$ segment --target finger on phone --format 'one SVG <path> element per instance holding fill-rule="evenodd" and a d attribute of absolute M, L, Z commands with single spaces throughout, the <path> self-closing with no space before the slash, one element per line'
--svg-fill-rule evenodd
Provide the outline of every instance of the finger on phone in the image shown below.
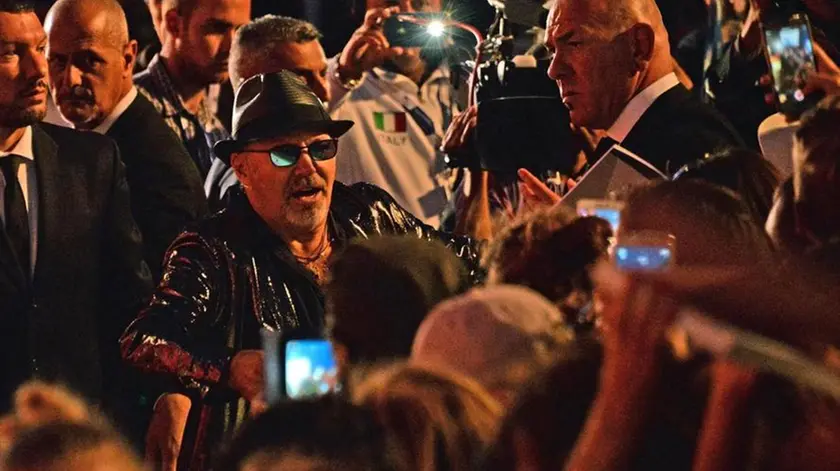
<path fill-rule="evenodd" d="M 803 93 L 806 95 L 817 92 L 823 92 L 827 94 L 835 94 L 840 92 L 840 76 L 833 74 L 814 72 L 809 75 L 803 87 Z"/>
<path fill-rule="evenodd" d="M 840 74 L 840 66 L 838 66 L 818 43 L 814 42 L 814 52 L 819 72 L 826 73 Z"/>
<path fill-rule="evenodd" d="M 363 26 L 365 28 L 371 29 L 380 27 L 384 20 L 396 13 L 400 12 L 400 7 L 390 7 L 388 8 L 375 8 L 367 11 L 364 19 Z"/>

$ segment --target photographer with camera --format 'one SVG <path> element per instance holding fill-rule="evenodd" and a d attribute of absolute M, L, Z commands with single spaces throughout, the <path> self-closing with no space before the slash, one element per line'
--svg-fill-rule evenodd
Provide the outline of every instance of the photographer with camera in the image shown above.
<path fill-rule="evenodd" d="M 744 144 L 727 120 L 713 109 L 695 99 L 678 78 L 661 14 L 653 0 L 622 0 L 617 2 L 572 0 L 562 0 L 555 3 L 548 17 L 545 45 L 554 54 L 547 75 L 557 83 L 572 128 L 605 131 L 593 156 L 597 159 L 614 143 L 620 144 L 668 175 L 714 151 Z M 540 204 L 553 204 L 561 199 L 539 178 L 525 169 L 519 171 L 520 191 L 525 200 Z M 453 138 L 465 132 L 456 130 L 446 148 L 457 148 L 460 140 Z M 541 120 L 527 122 L 535 127 L 547 114 L 532 114 Z M 470 211 L 477 212 L 474 207 L 481 204 L 480 198 L 474 197 Z M 457 122 L 462 126 L 469 127 L 469 123 Z M 550 132 L 566 132 L 559 129 Z"/>
<path fill-rule="evenodd" d="M 449 191 L 442 156 L 438 150 L 454 109 L 454 91 L 440 41 L 408 21 L 402 21 L 397 28 L 391 28 L 398 17 L 427 19 L 441 12 L 441 0 L 367 0 L 368 10 L 363 24 L 353 35 L 339 56 L 330 61 L 328 73 L 332 95 L 329 110 L 334 119 L 355 121 L 357 125 L 347 136 L 340 151 L 343 164 L 336 178 L 347 184 L 366 182 L 380 186 L 394 196 L 398 203 L 428 224 L 439 227 L 442 213 L 448 205 Z M 405 37 L 394 37 L 401 31 L 410 31 Z M 414 47 L 414 43 L 428 42 L 428 46 Z M 397 40 L 400 46 L 390 43 Z"/>

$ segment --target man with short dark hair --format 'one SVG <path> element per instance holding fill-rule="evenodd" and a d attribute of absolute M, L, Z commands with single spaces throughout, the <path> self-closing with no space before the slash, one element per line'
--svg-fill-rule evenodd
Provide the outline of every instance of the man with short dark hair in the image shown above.
<path fill-rule="evenodd" d="M 40 123 L 46 113 L 48 63 L 44 54 L 48 38 L 31 4 L 14 0 L 0 0 L 0 42 L 6 47 L 0 65 L 0 255 L 0 409 L 6 409 L 16 386 L 32 376 L 63 382 L 91 399 L 101 401 L 110 412 L 125 395 L 117 349 L 119 335 L 151 291 L 149 271 L 143 260 L 140 234 L 132 218 L 125 172 L 116 144 L 106 137 Z"/>
<path fill-rule="evenodd" d="M 196 432 L 184 441 L 199 444 L 190 460 L 198 470 L 220 439 L 232 431 L 263 391 L 263 357 L 260 340 L 261 327 L 295 337 L 324 335 L 324 296 L 321 289 L 328 276 L 328 259 L 353 239 L 388 234 L 443 240 L 467 266 L 473 282 L 480 278 L 477 247 L 473 240 L 437 232 L 400 207 L 386 191 L 369 184 L 344 185 L 336 181 L 338 139 L 354 125 L 349 121 L 332 121 L 322 103 L 297 75 L 283 71 L 251 77 L 240 85 L 234 102 L 233 138 L 216 144 L 216 154 L 233 168 L 243 189 L 232 194 L 225 209 L 181 234 L 168 251 L 162 281 L 149 307 L 132 323 L 121 340 L 123 358 L 138 369 L 167 379 L 172 392 L 188 397 L 193 404 L 187 429 Z M 172 422 L 161 425 L 154 420 L 152 427 L 172 427 Z"/>
<path fill-rule="evenodd" d="M 167 126 L 147 98 L 138 93 L 132 82 L 132 73 L 138 43 L 129 39 L 127 20 L 121 6 L 114 0 L 58 0 L 48 13 L 45 24 L 49 38 L 48 61 L 53 96 L 64 118 L 77 129 L 91 130 L 116 140 L 123 160 L 131 192 L 132 213 L 143 235 L 145 258 L 157 281 L 160 276 L 160 270 L 165 250 L 186 225 L 204 215 L 207 206 L 199 173 L 181 142 Z"/>
<path fill-rule="evenodd" d="M 234 38 L 230 53 L 229 72 L 231 83 L 235 89 L 246 79 L 259 74 L 288 70 L 302 77 L 310 88 L 325 104 L 330 101 L 330 91 L 327 76 L 327 61 L 325 53 L 320 43 L 321 34 L 314 25 L 303 20 L 282 16 L 266 15 L 251 22 L 239 29 Z M 205 181 L 205 192 L 211 205 L 215 207 L 223 207 L 222 201 L 230 188 L 238 182 L 232 169 L 221 160 L 215 159 Z"/>
<path fill-rule="evenodd" d="M 231 83 L 235 89 L 246 79 L 261 73 L 268 73 L 285 69 L 295 73 L 303 78 L 311 90 L 325 103 L 330 101 L 328 83 L 326 79 L 327 61 L 323 48 L 320 44 L 321 34 L 314 25 L 306 21 L 294 18 L 274 15 L 265 15 L 240 28 L 231 47 L 231 57 L 229 65 L 229 72 Z"/>
<path fill-rule="evenodd" d="M 203 178 L 207 175 L 214 158 L 212 150 L 213 144 L 228 137 L 228 133 L 206 102 L 208 86 L 225 82 L 229 76 L 227 70 L 231 42 L 237 28 L 247 23 L 250 18 L 250 0 L 164 0 L 162 17 L 165 33 L 161 52 L 152 59 L 147 69 L 135 76 L 134 80 L 140 91 L 146 95 L 183 143 L 191 155 Z"/>

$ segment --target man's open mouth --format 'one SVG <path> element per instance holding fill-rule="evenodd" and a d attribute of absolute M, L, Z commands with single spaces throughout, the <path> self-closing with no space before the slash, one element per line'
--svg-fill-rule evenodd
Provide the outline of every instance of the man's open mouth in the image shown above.
<path fill-rule="evenodd" d="M 321 188 L 307 188 L 305 189 L 298 190 L 292 193 L 293 198 L 303 198 L 312 197 L 322 192 Z"/>

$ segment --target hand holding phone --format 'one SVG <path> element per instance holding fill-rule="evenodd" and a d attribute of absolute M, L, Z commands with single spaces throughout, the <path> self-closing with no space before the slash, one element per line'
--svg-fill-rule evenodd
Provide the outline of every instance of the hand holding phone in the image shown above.
<path fill-rule="evenodd" d="M 230 374 L 229 383 L 230 387 L 240 393 L 242 397 L 249 401 L 254 399 L 263 393 L 264 377 L 263 371 L 264 365 L 264 355 L 262 351 L 258 350 L 243 350 L 236 353 L 231 360 L 230 365 Z"/>
<path fill-rule="evenodd" d="M 806 95 L 805 86 L 808 76 L 816 70 L 813 37 L 807 15 L 796 12 L 783 20 L 768 21 L 762 24 L 766 57 L 771 75 L 778 105 L 779 111 L 790 118 L 796 118 L 819 102 L 820 95 Z"/>

